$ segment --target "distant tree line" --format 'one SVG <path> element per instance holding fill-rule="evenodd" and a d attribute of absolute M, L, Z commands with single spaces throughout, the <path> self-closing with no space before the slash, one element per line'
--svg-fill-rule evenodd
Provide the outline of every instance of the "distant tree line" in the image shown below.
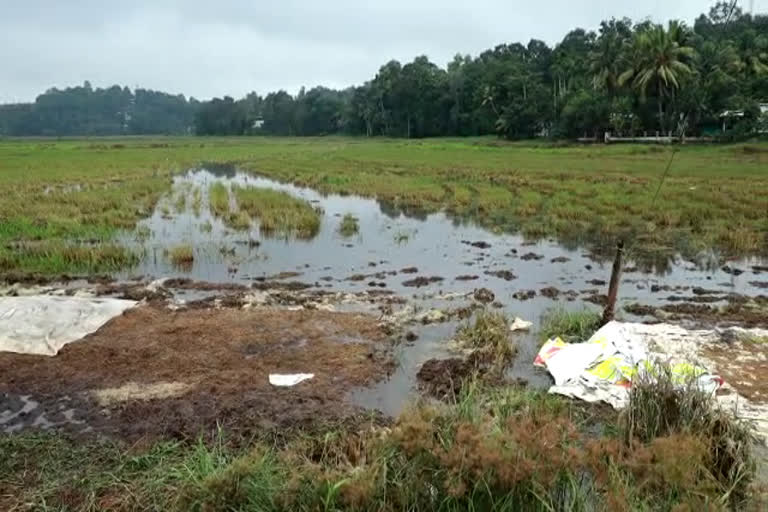
<path fill-rule="evenodd" d="M 194 133 L 201 135 L 245 135 L 249 134 L 300 135 L 348 134 L 412 137 L 498 134 L 506 138 L 599 136 L 606 131 L 624 135 L 659 132 L 697 134 L 718 131 L 724 122 L 731 129 L 751 133 L 761 126 L 760 104 L 768 102 L 768 16 L 745 15 L 733 1 L 717 3 L 708 14 L 699 16 L 692 28 L 675 20 L 664 26 L 645 21 L 637 24 L 626 18 L 603 21 L 597 32 L 574 29 L 554 49 L 535 39 L 526 44 L 502 44 L 475 57 L 457 55 L 443 70 L 423 55 L 404 65 L 394 60 L 382 66 L 374 78 L 360 86 L 339 90 L 317 87 L 293 95 L 281 90 L 262 97 L 254 92 L 239 100 L 228 97 L 203 102 L 141 89 L 132 92 L 126 88 L 92 89 L 89 85 L 61 90 L 53 89 L 38 97 L 34 104 L 0 105 L 0 134 L 31 135 Z"/>
<path fill-rule="evenodd" d="M 38 96 L 34 103 L 0 105 L 0 135 L 22 135 L 45 136 L 147 134 L 180 134 L 192 132 L 194 116 L 200 105 L 195 99 L 188 100 L 182 95 L 171 95 L 166 93 L 142 89 L 131 91 L 128 87 L 93 88 L 87 80 L 83 85 L 62 90 L 53 88 Z"/>

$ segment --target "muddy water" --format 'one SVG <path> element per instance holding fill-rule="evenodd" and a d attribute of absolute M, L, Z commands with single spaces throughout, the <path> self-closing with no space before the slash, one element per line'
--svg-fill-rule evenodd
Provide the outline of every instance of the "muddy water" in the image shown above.
<path fill-rule="evenodd" d="M 233 167 L 217 166 L 191 170 L 175 178 L 171 194 L 161 201 L 153 215 L 139 224 L 136 232 L 121 234 L 121 242 L 144 254 L 138 266 L 115 277 L 187 277 L 197 280 L 243 284 L 280 275 L 320 287 L 354 291 L 384 288 L 409 298 L 424 308 L 457 306 L 457 300 L 442 300 L 434 296 L 449 293 L 468 293 L 480 287 L 489 288 L 506 312 L 537 323 L 545 311 L 554 306 L 571 309 L 600 308 L 584 299 L 593 293 L 605 293 L 611 262 L 597 259 L 585 250 L 566 248 L 551 240 L 529 244 L 520 236 L 494 233 L 442 213 L 425 215 L 399 210 L 385 203 L 359 197 L 320 194 L 315 191 L 239 172 Z M 208 188 L 216 182 L 277 189 L 308 201 L 323 210 L 320 232 L 310 240 L 272 238 L 260 233 L 257 221 L 246 231 L 234 231 L 209 212 Z M 671 295 L 691 296 L 689 289 L 696 286 L 721 292 L 757 295 L 762 291 L 749 282 L 768 280 L 768 271 L 761 276 L 751 267 L 767 263 L 756 260 L 728 262 L 728 266 L 745 272 L 726 271 L 716 254 L 703 254 L 696 263 L 678 258 L 649 273 L 638 270 L 630 250 L 620 289 L 621 303 L 664 304 Z M 418 328 L 419 339 L 400 348 L 400 366 L 391 378 L 370 389 L 352 391 L 354 401 L 392 414 L 400 410 L 414 388 L 416 371 L 427 358 L 447 356 L 445 340 L 452 336 L 457 323 L 447 322 Z M 520 353 L 511 372 L 537 386 L 549 385 L 549 377 L 530 366 L 539 344 L 535 332 L 519 336 Z M 167 248 L 188 243 L 194 247 L 194 261 L 188 269 L 173 266 L 166 255 Z M 342 215 L 350 213 L 359 220 L 359 234 L 346 238 L 337 233 Z M 437 278 L 419 289 L 406 284 L 416 277 Z M 542 288 L 555 287 L 560 295 L 555 299 L 541 295 Z M 194 189 L 202 190 L 200 209 L 193 208 Z M 520 292 L 535 291 L 533 298 L 521 300 Z M 186 203 L 179 212 L 177 197 L 186 196 Z M 415 273 L 401 270 L 416 267 Z"/>

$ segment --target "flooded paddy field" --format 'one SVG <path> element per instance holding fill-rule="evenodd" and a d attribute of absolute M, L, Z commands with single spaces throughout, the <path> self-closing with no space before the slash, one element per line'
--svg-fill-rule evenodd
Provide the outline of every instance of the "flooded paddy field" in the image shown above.
<path fill-rule="evenodd" d="M 154 186 L 130 184 L 127 193 L 138 195 L 129 215 L 120 209 L 119 187 L 106 183 L 109 228 L 99 225 L 97 207 L 73 227 L 40 208 L 36 218 L 12 219 L 0 236 L 5 244 L 0 297 L 32 295 L 136 300 L 139 304 L 52 357 L 0 353 L 0 447 L 14 455 L 0 483 L 0 505 L 20 493 L 23 461 L 38 446 L 50 446 L 54 463 L 68 468 L 61 474 L 78 475 L 64 458 L 81 445 L 94 449 L 104 440 L 136 446 L 140 457 L 154 458 L 168 440 L 182 443 L 156 467 L 193 465 L 191 447 L 198 438 L 207 451 L 226 443 L 217 467 L 230 472 L 252 439 L 261 450 L 279 449 L 280 464 L 290 465 L 293 456 L 342 474 L 351 467 L 368 467 L 356 456 L 379 448 L 372 439 L 398 439 L 397 450 L 415 449 L 401 435 L 417 440 L 427 425 L 462 425 L 461 411 L 471 411 L 479 425 L 500 420 L 498 405 L 521 425 L 529 415 L 534 424 L 503 435 L 544 432 L 544 418 L 573 421 L 589 435 L 622 427 L 614 412 L 545 395 L 553 380 L 548 372 L 532 364 L 556 317 L 565 312 L 594 323 L 606 302 L 616 235 L 575 228 L 572 236 L 559 232 L 533 234 L 498 226 L 498 212 L 483 206 L 473 210 L 409 202 L 355 186 L 331 186 L 246 163 L 186 165 L 172 173 L 156 172 Z M 627 237 L 617 308 L 617 319 L 728 334 L 730 327 L 768 329 L 768 262 L 759 249 L 736 251 L 724 244 L 649 249 L 647 236 Z M 720 371 L 737 400 L 747 399 L 758 416 L 768 408 L 768 390 L 763 383 L 768 345 L 761 339 L 744 339 L 699 346 L 696 354 Z M 478 361 L 462 339 L 493 322 L 495 313 L 504 314 L 503 337 L 513 349 L 493 379 L 474 380 L 479 369 L 495 371 L 497 362 Z M 56 204 L 76 205 L 82 196 L 98 195 L 97 187 L 84 183 L 48 185 L 40 201 L 54 195 Z M 102 506 L 114 498 L 115 481 L 75 491 Z M 309 381 L 282 388 L 271 383 L 272 375 L 312 374 Z M 355 447 L 338 445 L 344 436 L 361 443 Z M 120 464 L 123 449 L 105 464 Z M 438 412 L 413 407 L 425 401 Z M 527 322 L 532 326 L 512 331 L 508 327 Z M 292 444 L 309 435 L 300 448 Z"/>
<path fill-rule="evenodd" d="M 444 212 L 428 214 L 399 209 L 386 202 L 362 197 L 328 194 L 246 173 L 233 165 L 203 165 L 175 176 L 171 187 L 147 218 L 139 220 L 135 229 L 120 231 L 114 242 L 135 254 L 136 264 L 108 276 L 114 283 L 97 287 L 70 282 L 68 292 L 151 299 L 163 298 L 177 310 L 227 306 L 241 307 L 259 300 L 288 307 L 314 307 L 318 300 L 335 313 L 326 323 L 356 312 L 370 314 L 398 338 L 387 349 L 390 359 L 385 374 L 370 372 L 363 383 L 354 380 L 339 384 L 334 400 L 392 416 L 399 415 L 419 391 L 418 370 L 429 360 L 450 358 L 457 352 L 450 342 L 457 327 L 485 308 L 533 322 L 534 328 L 514 335 L 518 353 L 506 376 L 535 388 L 546 389 L 552 382 L 547 373 L 531 364 L 543 340 L 538 326 L 551 311 L 600 312 L 605 304 L 611 262 L 583 247 L 565 247 L 555 240 L 529 241 L 519 235 L 498 234 Z M 768 299 L 764 294 L 768 276 L 768 262 L 759 258 L 728 260 L 714 251 L 704 251 L 695 259 L 673 258 L 650 261 L 636 258 L 629 247 L 619 291 L 619 317 L 628 320 L 675 321 L 698 326 L 768 326 Z M 293 225 L 265 230 L 260 217 L 251 217 L 237 201 L 238 190 L 276 191 L 287 201 L 300 201 L 316 218 L 313 229 L 305 232 Z M 304 343 L 301 335 L 288 332 L 286 340 L 273 340 L 279 352 L 281 344 Z M 310 360 L 294 366 L 296 371 L 318 372 Z M 355 232 L 346 233 L 341 229 L 344 218 L 355 219 Z M 173 321 L 197 337 L 200 333 L 175 317 L 185 313 L 175 313 Z M 173 253 L 183 247 L 190 253 L 178 262 Z M 101 387 L 124 385 L 129 382 L 98 381 Z M 223 206 L 215 206 L 215 193 L 223 194 Z M 23 381 L 18 390 L 30 388 L 30 381 Z M 240 225 L 230 222 L 244 213 Z M 158 374 L 146 380 L 164 382 Z M 19 428 L 8 420 L 6 428 Z M 162 423 L 166 429 L 175 419 Z M 156 293 L 146 291 L 154 284 Z"/>

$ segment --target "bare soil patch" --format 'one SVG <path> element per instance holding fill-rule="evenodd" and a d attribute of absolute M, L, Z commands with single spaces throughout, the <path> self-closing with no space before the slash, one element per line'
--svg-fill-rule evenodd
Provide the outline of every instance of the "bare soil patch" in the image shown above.
<path fill-rule="evenodd" d="M 753 402 L 760 404 L 768 404 L 768 381 L 766 377 L 768 373 L 768 342 L 742 342 L 729 345 L 707 347 L 704 351 L 705 356 L 715 362 L 719 374 L 743 396 Z"/>
<path fill-rule="evenodd" d="M 251 309 L 201 309 L 174 311 L 150 305 L 134 309 L 114 319 L 94 334 L 65 347 L 55 358 L 0 353 L 0 411 L 13 396 L 29 395 L 44 406 L 63 397 L 77 397 L 78 416 L 99 432 L 130 438 L 163 436 L 188 437 L 220 424 L 244 434 L 257 433 L 266 429 L 309 426 L 322 421 L 336 421 L 356 411 L 344 401 L 347 389 L 368 384 L 386 375 L 394 366 L 387 337 L 374 316 L 313 310 L 289 311 L 269 308 Z M 268 383 L 269 373 L 315 373 L 314 379 L 289 388 L 275 388 Z M 127 399 L 98 403 L 97 396 L 127 389 Z M 139 393 L 143 386 L 151 391 L 164 383 L 173 383 L 175 393 Z"/>

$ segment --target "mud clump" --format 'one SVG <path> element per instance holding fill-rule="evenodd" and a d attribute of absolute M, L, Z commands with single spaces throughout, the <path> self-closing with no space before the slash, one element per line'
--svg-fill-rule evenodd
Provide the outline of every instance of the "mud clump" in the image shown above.
<path fill-rule="evenodd" d="M 662 310 L 669 313 L 697 316 L 708 315 L 712 315 L 717 311 L 710 306 L 692 303 L 681 303 L 679 304 L 671 304 L 662 306 Z"/>
<path fill-rule="evenodd" d="M 555 287 L 545 287 L 539 291 L 540 295 L 554 300 L 558 298 L 560 294 L 560 290 Z"/>
<path fill-rule="evenodd" d="M 764 289 L 768 289 L 768 281 L 752 281 L 748 283 L 750 284 L 750 285 L 756 288 Z"/>
<path fill-rule="evenodd" d="M 638 316 L 655 316 L 656 312 L 656 308 L 651 306 L 639 304 L 640 303 L 635 303 L 624 306 L 624 310 L 628 313 Z"/>
<path fill-rule="evenodd" d="M 483 303 L 492 303 L 495 299 L 495 294 L 490 290 L 486 288 L 480 288 L 475 290 L 473 294 L 473 298 L 477 301 Z"/>
<path fill-rule="evenodd" d="M 712 290 L 699 287 L 693 287 L 691 291 L 694 295 L 716 295 L 721 293 L 720 291 L 716 290 Z"/>
<path fill-rule="evenodd" d="M 407 267 L 400 270 L 400 272 L 404 274 L 413 274 L 418 273 L 418 268 L 416 267 Z"/>
<path fill-rule="evenodd" d="M 544 258 L 544 256 L 531 252 L 529 252 L 520 257 L 522 258 L 521 259 L 525 261 L 536 260 L 536 261 L 540 260 Z"/>
<path fill-rule="evenodd" d="M 425 362 L 417 373 L 417 377 L 420 389 L 427 394 L 441 400 L 452 399 L 458 395 L 461 390 L 464 383 L 471 377 L 475 370 L 475 366 L 471 361 L 460 358 L 450 358 L 448 359 L 431 359 Z"/>
<path fill-rule="evenodd" d="M 520 290 L 522 291 L 518 291 L 513 294 L 513 298 L 517 299 L 518 300 L 525 301 L 534 298 L 536 294 L 536 290 Z"/>
<path fill-rule="evenodd" d="M 297 281 L 279 281 L 277 282 L 270 282 L 254 283 L 252 288 L 256 290 L 273 290 L 296 291 L 302 291 L 313 287 L 314 285 Z"/>
<path fill-rule="evenodd" d="M 364 281 L 368 276 L 364 274 L 355 274 L 353 275 L 348 277 L 347 280 L 355 282 Z"/>
<path fill-rule="evenodd" d="M 460 275 L 455 278 L 456 281 L 470 281 L 479 279 L 479 276 L 475 275 Z"/>
<path fill-rule="evenodd" d="M 291 279 L 303 275 L 303 272 L 288 271 L 284 271 L 269 277 L 268 280 L 278 280 Z"/>
<path fill-rule="evenodd" d="M 733 267 L 727 265 L 721 268 L 721 270 L 726 273 L 733 276 L 738 276 L 744 273 L 744 270 Z"/>
<path fill-rule="evenodd" d="M 233 283 L 215 283 L 203 281 L 197 281 L 186 278 L 173 278 L 162 281 L 162 287 L 169 289 L 198 290 L 199 291 L 220 291 L 224 290 L 241 291 L 247 290 L 249 288 L 243 284 Z"/>
<path fill-rule="evenodd" d="M 597 279 L 594 279 L 586 281 L 586 283 L 595 286 L 604 286 L 607 284 L 605 280 Z"/>
<path fill-rule="evenodd" d="M 606 306 L 608 302 L 608 298 L 606 294 L 593 293 L 584 298 L 585 301 L 601 306 Z"/>
<path fill-rule="evenodd" d="M 550 260 L 551 263 L 565 263 L 570 261 L 570 258 L 562 256 L 558 257 L 556 257 Z"/>
<path fill-rule="evenodd" d="M 487 249 L 491 247 L 491 244 L 487 242 L 483 241 L 477 241 L 471 242 L 473 241 L 462 240 L 461 243 L 473 247 L 483 249 Z"/>
<path fill-rule="evenodd" d="M 434 276 L 430 277 L 419 277 L 409 280 L 403 282 L 402 285 L 406 287 L 417 287 L 417 288 L 430 285 L 430 284 L 443 281 L 443 277 Z"/>
<path fill-rule="evenodd" d="M 713 295 L 702 295 L 690 297 L 674 295 L 670 295 L 666 300 L 670 302 L 683 302 L 706 303 L 712 303 L 719 302 L 725 300 L 725 297 Z"/>
<path fill-rule="evenodd" d="M 496 271 L 486 271 L 485 274 L 491 276 L 495 277 L 509 281 L 516 279 L 517 277 L 512 271 L 508 270 L 500 270 Z"/>

